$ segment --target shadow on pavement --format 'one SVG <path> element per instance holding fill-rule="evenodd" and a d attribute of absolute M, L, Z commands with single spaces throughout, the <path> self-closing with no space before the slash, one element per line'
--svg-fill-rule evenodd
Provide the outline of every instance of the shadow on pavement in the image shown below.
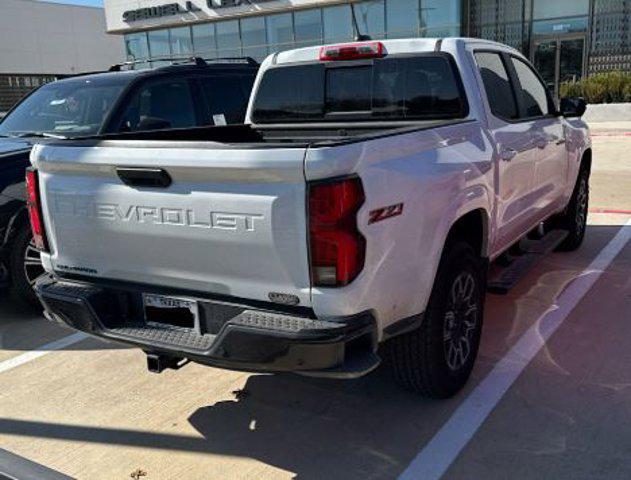
<path fill-rule="evenodd" d="M 26 351 L 35 349 L 42 350 L 49 343 L 76 332 L 72 329 L 61 326 L 47 320 L 43 316 L 42 309 L 28 305 L 14 299 L 6 292 L 0 292 L 0 352 L 13 350 Z M 112 349 L 129 348 L 124 345 L 98 341 L 81 342 L 68 346 L 64 350 L 94 350 L 97 345 L 104 349 Z"/>

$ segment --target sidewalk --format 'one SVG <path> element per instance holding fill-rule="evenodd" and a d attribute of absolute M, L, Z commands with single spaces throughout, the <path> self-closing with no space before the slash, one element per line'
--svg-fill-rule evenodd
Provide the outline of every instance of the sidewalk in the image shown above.
<path fill-rule="evenodd" d="M 601 135 L 631 135 L 631 121 L 611 121 L 609 122 L 588 122 L 590 129 L 592 134 Z"/>

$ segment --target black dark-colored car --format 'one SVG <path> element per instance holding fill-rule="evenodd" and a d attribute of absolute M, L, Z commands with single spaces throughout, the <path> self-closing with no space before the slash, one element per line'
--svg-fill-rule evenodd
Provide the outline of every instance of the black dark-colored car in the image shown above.
<path fill-rule="evenodd" d="M 230 59 L 205 62 L 196 58 L 194 64 L 171 65 L 151 70 L 119 70 L 73 77 L 47 84 L 35 90 L 11 110 L 0 122 L 0 283 L 9 285 L 16 297 L 30 303 L 38 302 L 31 287 L 43 271 L 39 254 L 33 244 L 26 208 L 24 177 L 33 144 L 50 141 L 50 138 L 76 138 L 114 133 L 211 125 L 243 123 L 251 89 L 259 64 L 249 59 Z"/>

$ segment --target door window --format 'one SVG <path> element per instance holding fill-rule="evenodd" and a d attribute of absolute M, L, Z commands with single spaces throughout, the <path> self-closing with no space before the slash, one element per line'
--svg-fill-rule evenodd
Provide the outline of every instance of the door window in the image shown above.
<path fill-rule="evenodd" d="M 553 41 L 545 41 L 537 44 L 535 48 L 534 61 L 534 65 L 546 83 L 546 84 L 551 91 L 555 91 L 556 83 L 557 40 Z"/>
<path fill-rule="evenodd" d="M 190 88 L 187 80 L 177 80 L 164 79 L 148 83 L 136 91 L 123 116 L 120 129 L 126 131 L 156 130 L 170 128 L 184 128 L 196 125 L 196 117 Z"/>
<path fill-rule="evenodd" d="M 253 79 L 253 77 L 226 76 L 203 79 L 201 83 L 206 98 L 209 111 L 210 123 L 216 125 L 243 123 Z"/>
<path fill-rule="evenodd" d="M 550 114 L 550 107 L 546 88 L 529 65 L 517 58 L 511 57 L 520 85 L 517 89 L 517 93 L 521 99 L 521 103 L 524 109 L 523 116 L 527 118 L 544 116 Z"/>
<path fill-rule="evenodd" d="M 504 119 L 516 119 L 518 115 L 517 107 L 514 94 L 507 71 L 499 54 L 487 52 L 477 52 L 475 57 L 484 85 L 488 100 L 490 109 L 493 114 L 499 118 Z"/>

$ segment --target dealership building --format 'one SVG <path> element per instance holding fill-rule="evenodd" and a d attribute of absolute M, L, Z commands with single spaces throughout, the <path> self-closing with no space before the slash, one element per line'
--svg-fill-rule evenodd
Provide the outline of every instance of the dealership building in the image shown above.
<path fill-rule="evenodd" d="M 387 38 L 464 36 L 485 38 L 508 44 L 522 51 L 533 61 L 551 86 L 558 86 L 558 82 L 597 72 L 616 70 L 631 71 L 631 0 L 369 0 L 363 1 L 311 0 L 105 0 L 107 32 L 122 35 L 128 59 L 137 62 L 138 68 L 161 65 L 173 57 L 194 55 L 206 58 L 248 56 L 260 60 L 271 52 L 308 45 L 349 41 L 354 37 L 352 4 L 359 30 L 375 39 Z"/>
<path fill-rule="evenodd" d="M 123 44 L 119 39 L 106 34 L 104 10 L 99 8 L 59 4 L 33 0 L 0 0 L 0 115 L 5 112 L 29 91 L 42 84 L 64 76 L 102 69 L 124 60 Z"/>

